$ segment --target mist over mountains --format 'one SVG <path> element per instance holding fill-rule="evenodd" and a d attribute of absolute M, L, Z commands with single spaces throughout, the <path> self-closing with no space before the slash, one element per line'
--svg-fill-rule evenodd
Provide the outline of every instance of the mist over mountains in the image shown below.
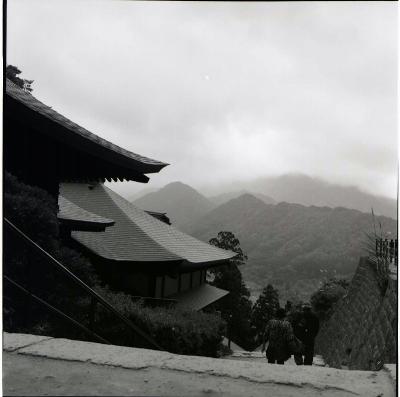
<path fill-rule="evenodd" d="M 344 207 L 370 213 L 372 207 L 376 215 L 382 215 L 397 219 L 397 205 L 396 200 L 386 197 L 378 196 L 363 192 L 355 186 L 343 186 L 331 183 L 302 174 L 288 174 L 282 176 L 261 178 L 251 181 L 241 182 L 212 189 L 205 187 L 202 191 L 196 190 L 189 186 L 180 182 L 173 182 L 160 189 L 146 188 L 131 197 L 130 201 L 135 202 L 139 207 L 156 211 L 167 212 L 177 226 L 190 222 L 198 215 L 200 216 L 211 209 L 248 192 L 268 204 L 283 202 L 302 204 L 306 206 L 315 205 L 313 206 Z M 207 196 L 203 190 L 209 192 Z"/>
<path fill-rule="evenodd" d="M 261 193 L 254 192 L 250 192 L 244 189 L 241 190 L 233 191 L 232 191 L 214 196 L 209 197 L 210 201 L 217 206 L 229 201 L 230 200 L 241 196 L 245 194 L 251 194 L 267 204 L 276 204 L 276 200 L 269 196 Z"/>
<path fill-rule="evenodd" d="M 370 213 L 372 207 L 376 214 L 397 218 L 397 207 L 396 200 L 391 198 L 374 195 L 361 191 L 357 186 L 344 186 L 328 182 L 321 179 L 302 174 L 287 174 L 281 176 L 260 178 L 250 181 L 241 182 L 239 181 L 231 185 L 223 186 L 220 189 L 224 191 L 241 190 L 260 193 L 270 196 L 277 202 L 285 202 L 302 204 L 306 206 L 315 205 L 313 206 L 344 207 Z"/>
<path fill-rule="evenodd" d="M 365 193 L 354 187 L 345 187 L 331 184 L 302 175 L 288 175 L 280 178 L 266 178 L 249 183 L 245 186 L 210 197 L 205 196 L 191 187 L 180 182 L 171 183 L 160 189 L 146 194 L 134 201 L 141 209 L 166 212 L 174 226 L 206 242 L 220 231 L 225 230 L 233 232 L 239 239 L 242 247 L 248 256 L 248 262 L 241 270 L 245 280 L 254 295 L 258 293 L 268 282 L 279 288 L 283 299 L 308 299 L 310 293 L 316 290 L 321 280 L 333 276 L 352 277 L 360 256 L 365 255 L 366 233 L 372 233 L 373 229 L 372 206 L 376 215 L 384 213 L 396 217 L 396 200 L 375 196 Z M 383 231 L 396 235 L 396 221 L 386 216 L 375 216 L 376 225 L 382 224 Z"/>

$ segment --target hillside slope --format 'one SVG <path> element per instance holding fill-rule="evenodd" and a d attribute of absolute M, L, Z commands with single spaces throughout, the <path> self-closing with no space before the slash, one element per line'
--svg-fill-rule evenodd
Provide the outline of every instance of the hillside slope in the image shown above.
<path fill-rule="evenodd" d="M 239 239 L 242 247 L 248 255 L 248 262 L 242 269 L 245 280 L 253 291 L 257 291 L 270 282 L 280 289 L 285 298 L 306 298 L 315 290 L 322 279 L 335 275 L 350 277 L 354 273 L 359 257 L 365 253 L 365 233 L 371 233 L 373 229 L 371 214 L 341 207 L 335 208 L 312 206 L 308 207 L 298 204 L 280 203 L 276 205 L 268 205 L 248 193 L 216 208 L 188 227 L 188 232 L 206 242 L 222 230 L 232 231 Z M 381 222 L 384 230 L 396 234 L 396 221 L 385 217 L 376 217 L 376 222 Z"/>

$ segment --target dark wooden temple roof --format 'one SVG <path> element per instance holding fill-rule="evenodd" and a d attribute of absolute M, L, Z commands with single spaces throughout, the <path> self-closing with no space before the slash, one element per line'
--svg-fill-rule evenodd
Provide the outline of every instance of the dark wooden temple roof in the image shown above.
<path fill-rule="evenodd" d="M 96 255 L 109 260 L 129 263 L 142 262 L 164 263 L 169 262 L 180 263 L 183 267 L 195 268 L 226 263 L 237 254 L 217 248 L 194 238 L 157 219 L 134 205 L 100 183 L 93 186 L 79 183 L 64 183 L 60 188 L 60 194 L 68 200 L 85 210 L 114 220 L 115 224 L 101 233 L 84 232 L 78 231 L 71 234 L 72 238 Z"/>
<path fill-rule="evenodd" d="M 61 143 L 71 159 L 71 164 L 62 158 L 63 163 L 67 169 L 59 173 L 64 180 L 125 180 L 133 180 L 146 183 L 148 179 L 145 174 L 158 172 L 168 164 L 139 155 L 118 146 L 98 136 L 68 119 L 7 79 L 6 80 L 5 116 L 13 122 L 6 123 L 7 130 L 17 123 L 23 123 L 37 134 L 46 136 L 52 141 Z M 19 124 L 12 133 L 20 133 L 23 129 Z M 82 169 L 81 164 L 85 164 L 86 174 L 84 170 L 79 172 L 79 168 Z M 77 165 L 78 170 L 73 170 L 73 160 Z M 85 160 L 84 153 L 89 156 Z M 43 148 L 43 141 L 39 141 Z M 34 150 L 40 150 L 40 146 Z M 39 142 L 36 136 L 35 141 Z M 21 142 L 25 141 L 21 137 Z"/>
<path fill-rule="evenodd" d="M 182 309 L 188 309 L 197 311 L 202 309 L 225 296 L 229 294 L 229 292 L 225 290 L 215 287 L 205 283 L 198 287 L 170 296 L 169 298 L 177 300 L 176 307 Z"/>
<path fill-rule="evenodd" d="M 87 211 L 68 200 L 62 196 L 59 196 L 58 203 L 59 201 L 59 211 L 57 216 L 61 224 L 71 230 L 100 231 L 104 231 L 106 227 L 112 226 L 115 222 L 111 219 L 105 218 Z"/>

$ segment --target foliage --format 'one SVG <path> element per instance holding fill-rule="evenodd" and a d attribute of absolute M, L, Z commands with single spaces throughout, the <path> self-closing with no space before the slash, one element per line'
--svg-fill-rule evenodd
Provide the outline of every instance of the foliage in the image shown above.
<path fill-rule="evenodd" d="M 82 280 L 90 286 L 94 286 L 98 281 L 97 275 L 88 260 L 74 250 L 64 245 L 60 240 L 57 213 L 57 203 L 47 192 L 39 188 L 26 185 L 10 174 L 5 171 L 4 178 L 4 215 L 34 241 L 42 247 Z M 38 296 L 45 299 L 54 306 L 61 308 L 66 312 L 72 314 L 79 314 L 84 305 L 85 293 L 76 287 L 62 274 L 54 269 L 47 259 L 31 249 L 11 231 L 5 228 L 4 241 L 4 273 L 19 284 L 30 289 Z M 5 288 L 5 294 L 8 298 L 7 303 L 7 311 L 9 317 L 5 316 L 5 323 L 10 330 L 27 325 L 26 316 L 26 298 L 14 288 L 7 284 Z M 40 306 L 32 305 L 29 315 L 31 326 L 48 316 Z"/>
<path fill-rule="evenodd" d="M 254 305 L 252 310 L 251 323 L 255 328 L 258 336 L 262 334 L 268 321 L 274 317 L 277 309 L 280 307 L 279 300 L 279 292 L 269 283 L 262 291 Z"/>
<path fill-rule="evenodd" d="M 238 239 L 232 232 L 226 231 L 222 231 L 218 233 L 217 237 L 210 239 L 209 243 L 220 248 L 232 251 L 238 254 L 232 259 L 231 258 L 231 263 L 238 265 L 244 264 L 248 260 L 247 256 L 240 247 L 240 243 Z"/>
<path fill-rule="evenodd" d="M 167 351 L 179 354 L 186 354 L 218 357 L 222 348 L 222 341 L 223 337 L 226 333 L 226 324 L 217 314 L 191 311 L 185 311 L 174 308 L 153 308 L 145 307 L 141 301 L 134 301 L 129 295 L 112 291 L 106 287 L 96 287 L 96 291 L 101 295 L 118 310 L 155 339 Z M 122 335 L 120 330 L 114 330 L 120 339 Z M 98 320 L 99 328 L 102 328 L 102 318 Z"/>
<path fill-rule="evenodd" d="M 330 317 L 333 312 L 334 306 L 346 293 L 349 287 L 349 282 L 345 279 L 337 279 L 333 278 L 324 282 L 319 290 L 312 294 L 310 302 L 314 311 L 318 317 L 322 320 L 326 320 Z"/>
<path fill-rule="evenodd" d="M 7 65 L 6 70 L 6 77 L 10 80 L 12 81 L 21 88 L 25 90 L 25 91 L 32 92 L 33 90 L 31 86 L 34 81 L 35 80 L 29 80 L 20 78 L 18 75 L 22 73 L 18 68 L 18 67 L 11 65 Z"/>
<path fill-rule="evenodd" d="M 4 174 L 4 215 L 13 223 L 24 231 L 29 236 L 34 236 L 35 242 L 47 249 L 54 251 L 56 248 L 56 241 L 59 236 L 59 230 L 57 216 L 57 203 L 53 197 L 45 191 L 39 188 L 30 186 L 23 183 L 6 171 Z"/>
<path fill-rule="evenodd" d="M 309 300 L 311 294 L 318 288 L 319 282 L 326 278 L 337 277 L 351 277 L 357 267 L 360 256 L 365 256 L 364 243 L 366 234 L 371 228 L 371 218 L 369 214 L 345 208 L 307 207 L 298 204 L 280 203 L 276 205 L 267 205 L 249 195 L 233 200 L 217 208 L 195 223 L 192 235 L 206 242 L 220 230 L 231 230 L 239 240 L 242 248 L 248 255 L 248 260 L 241 270 L 246 282 L 251 282 L 253 290 L 260 290 L 269 283 L 280 290 L 280 298 L 284 300 L 293 299 Z M 396 234 L 397 227 L 396 220 L 376 215 L 376 223 L 381 222 L 383 230 Z"/>
<path fill-rule="evenodd" d="M 245 284 L 238 266 L 246 261 L 247 255 L 241 250 L 239 240 L 230 232 L 219 232 L 217 238 L 210 239 L 210 244 L 214 245 L 220 248 L 231 250 L 239 254 L 232 259 L 230 265 L 220 266 L 212 270 L 213 281 L 210 283 L 219 288 L 229 291 L 229 294 L 218 301 L 213 305 L 214 309 L 220 311 L 223 319 L 228 323 L 228 337 L 244 348 L 249 348 L 253 347 L 254 341 L 254 333 L 251 327 L 251 315 L 252 305 L 250 299 L 250 293 Z"/>

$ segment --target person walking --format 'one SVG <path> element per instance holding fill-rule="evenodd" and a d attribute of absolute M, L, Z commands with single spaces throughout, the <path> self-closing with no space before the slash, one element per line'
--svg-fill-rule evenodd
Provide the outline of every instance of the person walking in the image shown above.
<path fill-rule="evenodd" d="M 289 359 L 292 353 L 291 350 L 291 345 L 295 339 L 290 322 L 285 319 L 286 313 L 284 309 L 281 308 L 277 310 L 275 318 L 268 321 L 263 337 L 263 343 L 261 351 L 264 352 L 266 347 L 266 342 L 268 342 L 268 347 L 266 351 L 266 356 L 268 360 L 268 363 L 275 363 L 283 365 L 285 361 Z"/>
<path fill-rule="evenodd" d="M 318 333 L 319 329 L 319 320 L 317 316 L 313 313 L 309 304 L 304 304 L 302 308 L 302 312 L 298 318 L 294 320 L 293 325 L 294 335 L 302 342 L 303 346 L 303 350 L 294 354 L 294 358 L 297 365 L 312 365 L 313 361 L 314 353 L 314 347 L 315 339 Z"/>

